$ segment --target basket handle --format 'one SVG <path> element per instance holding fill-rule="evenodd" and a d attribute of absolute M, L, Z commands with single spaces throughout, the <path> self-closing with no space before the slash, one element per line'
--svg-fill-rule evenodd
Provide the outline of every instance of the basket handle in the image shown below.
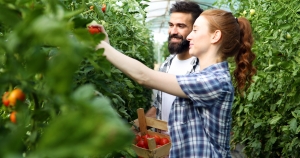
<path fill-rule="evenodd" d="M 138 118 L 139 122 L 139 126 L 141 134 L 142 135 L 148 134 L 147 133 L 147 128 L 146 121 L 145 117 L 144 110 L 143 108 L 138 108 L 140 109 L 137 109 Z"/>

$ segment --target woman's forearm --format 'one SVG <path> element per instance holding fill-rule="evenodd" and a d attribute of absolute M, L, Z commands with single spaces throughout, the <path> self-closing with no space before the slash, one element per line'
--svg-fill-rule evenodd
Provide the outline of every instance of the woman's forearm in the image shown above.
<path fill-rule="evenodd" d="M 102 41 L 97 47 L 97 49 L 102 48 L 104 48 L 104 54 L 109 61 L 115 66 L 119 69 L 125 74 L 137 82 L 142 85 L 147 86 L 145 82 L 146 82 L 147 78 L 145 74 L 150 73 L 151 69 L 147 67 L 143 64 L 135 59 L 129 57 L 121 53 L 107 43 Z"/>
<path fill-rule="evenodd" d="M 177 82 L 176 76 L 171 74 L 161 72 L 153 70 L 149 68 L 137 60 L 129 57 L 118 51 L 107 43 L 103 41 L 101 41 L 101 43 L 95 48 L 97 49 L 104 48 L 104 56 L 106 56 L 107 60 L 111 62 L 112 64 L 129 77 L 140 84 L 146 87 L 159 90 L 176 96 L 183 97 L 187 97 L 180 87 L 178 83 Z"/>

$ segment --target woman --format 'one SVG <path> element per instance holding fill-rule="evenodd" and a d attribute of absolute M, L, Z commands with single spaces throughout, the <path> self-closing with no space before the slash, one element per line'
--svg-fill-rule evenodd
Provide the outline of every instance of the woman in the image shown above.
<path fill-rule="evenodd" d="M 235 87 L 238 94 L 243 94 L 251 84 L 252 76 L 257 72 L 252 63 L 255 58 L 255 54 L 250 50 L 253 43 L 251 28 L 249 21 L 244 18 L 236 18 L 229 12 L 217 9 L 211 9 L 203 12 L 194 23 L 193 30 L 187 38 L 190 42 L 189 53 L 199 59 L 200 63 L 200 72 L 187 75 L 179 75 L 177 76 L 152 70 L 136 60 L 122 54 L 105 42 L 101 42 L 96 48 L 105 48 L 104 54 L 110 62 L 135 81 L 144 86 L 155 89 L 177 96 L 172 106 L 168 123 L 172 144 L 170 152 L 170 157 L 186 158 L 189 157 L 201 158 L 208 157 L 231 157 L 230 152 L 230 148 L 231 110 L 234 98 L 234 88 L 232 83 L 227 60 L 228 57 L 234 57 L 236 64 L 236 68 L 234 74 Z"/>

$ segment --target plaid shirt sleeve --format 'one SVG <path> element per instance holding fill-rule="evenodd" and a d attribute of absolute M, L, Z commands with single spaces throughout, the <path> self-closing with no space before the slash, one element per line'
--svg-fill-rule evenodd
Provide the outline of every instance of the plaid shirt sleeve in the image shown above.
<path fill-rule="evenodd" d="M 179 84 L 181 88 L 188 97 L 193 101 L 195 107 L 196 106 L 203 107 L 210 106 L 214 105 L 222 89 L 222 85 L 221 84 L 214 74 L 209 74 L 204 72 L 204 73 L 191 74 L 183 76 L 177 76 L 177 79 Z"/>

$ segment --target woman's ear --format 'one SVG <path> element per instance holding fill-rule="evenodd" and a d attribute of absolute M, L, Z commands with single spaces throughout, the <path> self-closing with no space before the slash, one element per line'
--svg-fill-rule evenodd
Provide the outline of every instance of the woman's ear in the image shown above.
<path fill-rule="evenodd" d="M 221 39 L 222 35 L 220 30 L 216 30 L 212 35 L 211 42 L 215 44 L 216 43 L 218 43 Z"/>

